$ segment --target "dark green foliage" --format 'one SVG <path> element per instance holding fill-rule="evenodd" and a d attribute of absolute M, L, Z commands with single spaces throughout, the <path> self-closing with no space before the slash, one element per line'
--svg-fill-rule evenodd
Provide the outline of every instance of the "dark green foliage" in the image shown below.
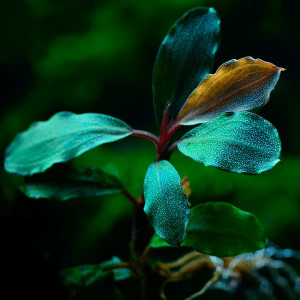
<path fill-rule="evenodd" d="M 95 168 L 76 168 L 65 164 L 56 166 L 42 174 L 38 174 L 31 176 L 24 177 L 24 183 L 21 187 L 21 189 L 28 197 L 37 199 L 40 198 L 44 198 L 60 200 L 67 200 L 71 198 L 86 198 L 107 195 L 121 192 L 123 188 L 121 183 L 117 178 L 106 172 Z"/>
<path fill-rule="evenodd" d="M 101 263 L 97 265 L 84 265 L 71 268 L 61 271 L 61 276 L 63 284 L 69 287 L 73 294 L 75 294 L 83 287 L 93 286 L 98 284 L 102 285 L 106 285 L 113 282 L 118 281 L 125 280 L 131 277 L 131 271 L 125 268 L 117 269 L 106 270 L 104 269 L 120 263 L 122 262 L 118 257 L 114 256 L 109 260 Z"/>
<path fill-rule="evenodd" d="M 158 120 L 161 120 L 163 111 L 166 107 L 167 103 L 171 103 L 169 110 L 170 116 L 174 118 L 178 113 L 190 94 L 211 70 L 214 56 L 217 50 L 220 36 L 220 21 L 214 8 L 197 8 L 189 11 L 176 21 L 163 41 L 160 47 L 155 64 L 153 74 L 153 88 L 154 104 Z"/>
<path fill-rule="evenodd" d="M 157 234 L 169 243 L 173 245 L 179 246 L 182 242 L 185 232 L 185 228 L 187 224 L 189 210 L 187 198 L 182 188 L 179 175 L 173 166 L 167 161 L 163 160 L 163 161 L 153 163 L 149 167 L 145 178 L 144 187 L 145 205 L 144 209 L 150 222 L 153 226 Z"/>
<path fill-rule="evenodd" d="M 252 214 L 241 210 L 227 203 L 219 202 L 211 203 L 199 204 L 191 209 L 189 222 L 186 229 L 186 234 L 182 246 L 190 247 L 202 253 L 218 256 L 220 257 L 233 256 L 243 253 L 251 252 L 264 247 L 264 232 L 261 224 L 257 218 Z M 154 235 L 149 245 L 154 248 L 168 247 L 172 246 L 158 236 Z"/>
<path fill-rule="evenodd" d="M 252 214 L 241 210 L 227 203 L 221 202 L 200 204 L 191 209 L 190 219 L 186 231 L 186 236 L 183 245 L 185 246 L 192 247 L 200 252 L 221 257 L 228 256 L 232 256 L 247 252 L 251 252 L 264 247 L 265 246 L 264 239 L 264 232 L 262 226 L 257 218 Z"/>

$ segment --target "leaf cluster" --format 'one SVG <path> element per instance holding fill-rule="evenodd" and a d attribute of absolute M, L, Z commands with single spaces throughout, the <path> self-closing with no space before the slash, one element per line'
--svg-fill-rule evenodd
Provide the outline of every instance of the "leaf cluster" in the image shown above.
<path fill-rule="evenodd" d="M 101 196 L 113 193 L 123 193 L 133 204 L 135 208 L 141 206 L 155 232 L 149 246 L 153 248 L 169 246 L 183 246 L 192 248 L 199 252 L 222 257 L 236 255 L 264 248 L 264 235 L 262 226 L 254 215 L 222 202 L 200 204 L 191 208 L 188 199 L 190 193 L 175 168 L 169 161 L 172 152 L 177 148 L 181 153 L 206 166 L 212 166 L 226 171 L 244 174 L 259 174 L 273 168 L 280 160 L 281 144 L 277 130 L 271 123 L 250 111 L 266 104 L 279 78 L 282 68 L 277 67 L 271 63 L 249 57 L 230 60 L 219 67 L 215 73 L 211 74 L 214 56 L 218 48 L 220 37 L 220 21 L 215 10 L 211 8 L 196 8 L 187 12 L 173 25 L 160 46 L 153 70 L 153 99 L 157 119 L 161 124 L 161 131 L 158 137 L 148 132 L 134 129 L 123 121 L 107 115 L 96 113 L 75 114 L 70 112 L 59 112 L 46 121 L 34 123 L 24 132 L 19 134 L 6 150 L 5 171 L 24 176 L 24 183 L 21 188 L 28 197 L 57 199 L 63 201 L 72 198 L 83 198 Z M 150 165 L 145 176 L 142 196 L 137 200 L 131 196 L 117 179 L 101 170 L 72 168 L 65 164 L 53 167 L 60 168 L 58 173 L 47 169 L 57 164 L 65 163 L 103 144 L 117 141 L 130 136 L 143 137 L 153 142 L 156 149 L 156 160 Z M 104 269 L 107 264 L 96 266 L 86 266 L 64 272 L 68 284 L 85 285 L 108 276 Z M 188 131 L 179 140 L 174 140 L 174 134 L 181 126 L 197 126 Z M 124 275 L 113 272 L 116 280 Z M 121 262 L 113 260 L 116 264 Z"/>

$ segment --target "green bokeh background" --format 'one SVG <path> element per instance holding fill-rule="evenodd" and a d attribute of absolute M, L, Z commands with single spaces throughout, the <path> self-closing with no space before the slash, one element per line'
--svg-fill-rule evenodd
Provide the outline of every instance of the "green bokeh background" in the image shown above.
<path fill-rule="evenodd" d="M 227 201 L 242 209 L 255 213 L 263 224 L 268 238 L 282 248 L 300 249 L 300 194 L 299 175 L 300 165 L 299 148 L 300 144 L 298 87 L 300 82 L 297 39 L 300 22 L 297 10 L 292 8 L 290 1 L 276 0 L 227 0 L 199 1 L 189 0 L 142 1 L 134 0 L 97 1 L 93 0 L 12 0 L 1 3 L 0 18 L 1 26 L 0 69 L 1 86 L 0 137 L 1 159 L 7 146 L 18 132 L 26 130 L 33 121 L 45 120 L 58 111 L 67 110 L 78 113 L 97 112 L 113 115 L 125 121 L 133 127 L 158 133 L 152 106 L 151 80 L 154 61 L 160 43 L 170 26 L 187 10 L 196 6 L 213 6 L 221 17 L 222 40 L 216 56 L 214 70 L 225 61 L 250 55 L 271 62 L 286 69 L 271 96 L 271 102 L 258 112 L 277 127 L 283 144 L 282 162 L 272 170 L 259 176 L 237 175 L 202 166 L 176 152 L 171 159 L 181 176 L 187 175 L 191 183 L 193 204 L 208 201 Z M 125 260 L 129 257 L 128 243 L 131 235 L 131 207 L 127 200 L 118 195 L 86 200 L 74 200 L 62 203 L 52 201 L 27 199 L 15 187 L 18 178 L 5 173 L 1 166 L 0 188 L 1 256 L 4 273 L 7 280 L 4 285 L 12 296 L 29 296 L 33 299 L 66 299 L 57 277 L 57 270 L 81 264 L 98 263 L 115 255 Z M 117 175 L 132 194 L 136 196 L 140 194 L 144 176 L 147 168 L 154 158 L 154 147 L 147 141 L 135 138 L 130 138 L 111 145 L 104 146 L 87 153 L 75 160 L 76 164 L 101 167 Z M 97 299 L 95 293 L 84 299 Z"/>

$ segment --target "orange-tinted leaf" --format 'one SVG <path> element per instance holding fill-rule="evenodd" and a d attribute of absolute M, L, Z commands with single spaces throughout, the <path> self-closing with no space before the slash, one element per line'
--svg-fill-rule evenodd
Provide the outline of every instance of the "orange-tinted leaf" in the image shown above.
<path fill-rule="evenodd" d="M 246 57 L 238 60 L 233 59 L 221 65 L 215 74 L 206 76 L 206 77 L 193 92 L 189 97 L 178 116 L 178 121 L 183 125 L 192 125 L 206 122 L 212 120 L 222 113 L 227 112 L 247 111 L 264 105 L 269 99 L 270 93 L 275 86 L 279 78 L 280 73 L 283 69 L 278 67 L 271 63 L 249 57 Z"/>

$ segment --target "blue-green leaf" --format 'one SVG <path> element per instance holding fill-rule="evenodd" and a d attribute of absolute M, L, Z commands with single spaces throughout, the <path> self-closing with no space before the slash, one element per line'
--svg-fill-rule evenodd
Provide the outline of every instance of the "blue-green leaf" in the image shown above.
<path fill-rule="evenodd" d="M 212 166 L 232 172 L 251 174 L 258 174 L 273 168 L 280 160 L 281 144 L 277 131 L 272 124 L 261 117 L 255 114 L 248 112 L 240 112 L 238 113 L 226 113 L 214 120 L 199 126 L 191 130 L 183 136 L 178 145 L 178 149 L 184 154 L 192 158 L 196 161 L 202 163 L 206 166 Z"/>
<path fill-rule="evenodd" d="M 56 114 L 47 121 L 34 123 L 28 130 L 18 135 L 6 151 L 5 168 L 7 172 L 14 173 L 21 175 L 30 175 L 44 171 L 56 163 L 65 162 L 70 160 L 102 144 L 116 141 L 128 136 L 132 133 L 132 128 L 120 120 L 103 114 L 89 113 L 79 115 L 69 112 L 61 112 Z"/>
<path fill-rule="evenodd" d="M 160 161 L 151 164 L 148 169 L 144 184 L 144 189 L 145 205 L 144 210 L 150 222 L 159 236 L 164 239 L 170 244 L 179 246 L 184 238 L 184 234 L 188 219 L 188 214 L 189 210 L 188 201 L 181 185 L 179 175 L 173 166 L 167 161 Z"/>
<path fill-rule="evenodd" d="M 217 50 L 220 36 L 220 21 L 214 8 L 196 8 L 187 12 L 180 18 L 176 22 L 171 28 L 160 47 L 155 64 L 153 74 L 153 86 L 154 104 L 159 121 L 168 102 L 171 103 L 169 110 L 170 117 L 176 117 L 181 108 L 188 98 L 191 93 L 198 85 L 207 74 L 211 72 L 214 55 Z"/>
<path fill-rule="evenodd" d="M 228 203 L 218 202 L 210 203 L 200 204 L 191 209 L 189 222 L 186 231 L 186 235 L 183 244 L 183 246 L 191 247 L 202 253 L 208 254 L 221 257 L 228 256 L 234 256 L 243 253 L 252 252 L 265 247 L 264 239 L 265 240 L 263 227 L 257 218 L 252 214 L 241 210 Z"/>
<path fill-rule="evenodd" d="M 95 168 L 72 167 L 64 164 L 61 164 L 54 167 L 42 174 L 38 174 L 24 178 L 24 183 L 20 188 L 28 197 L 37 199 L 41 198 L 54 199 L 64 201 L 73 198 L 85 198 L 101 196 L 121 192 L 123 188 L 122 185 L 118 179 L 112 175 L 102 170 Z"/>

